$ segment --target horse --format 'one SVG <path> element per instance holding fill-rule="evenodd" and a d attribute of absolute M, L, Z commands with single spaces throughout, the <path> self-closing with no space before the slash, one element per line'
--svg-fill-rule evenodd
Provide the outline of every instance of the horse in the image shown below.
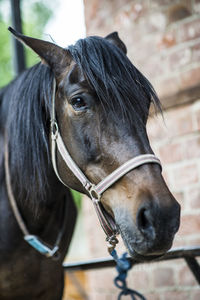
<path fill-rule="evenodd" d="M 180 221 L 180 206 L 169 190 L 162 176 L 160 162 L 155 156 L 149 142 L 146 130 L 146 124 L 151 102 L 157 109 L 161 107 L 158 97 L 151 84 L 131 62 L 127 56 L 127 48 L 116 32 L 112 33 L 105 37 L 92 36 L 81 39 L 67 48 L 63 48 L 53 43 L 23 35 L 9 28 L 16 38 L 34 51 L 41 58 L 41 62 L 23 72 L 0 91 L 0 225 L 0 300 L 7 300 L 45 300 L 57 300 L 62 298 L 64 279 L 62 264 L 70 243 L 74 228 L 77 213 L 70 189 L 74 189 L 91 197 L 107 235 L 112 238 L 119 232 L 128 251 L 132 257 L 142 260 L 150 259 L 164 254 L 171 246 Z M 108 232 L 111 221 L 115 224 L 116 232 L 111 226 L 111 237 Z M 70 162 L 64 157 L 69 156 Z"/>

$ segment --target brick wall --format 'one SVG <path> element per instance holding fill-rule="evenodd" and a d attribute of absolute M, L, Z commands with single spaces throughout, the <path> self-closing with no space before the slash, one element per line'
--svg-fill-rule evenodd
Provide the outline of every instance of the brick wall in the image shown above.
<path fill-rule="evenodd" d="M 181 227 L 175 239 L 174 246 L 189 246 L 200 245 L 200 114 L 200 0 L 192 0 L 173 1 L 167 0 L 140 0 L 136 1 L 124 0 L 85 0 L 85 8 L 87 31 L 88 35 L 94 34 L 104 36 L 113 31 L 117 31 L 128 47 L 128 55 L 133 62 L 150 80 L 156 89 L 165 108 L 164 114 L 165 122 L 161 118 L 153 117 L 148 120 L 148 131 L 152 147 L 163 163 L 163 172 L 166 180 L 172 192 L 180 203 L 182 207 Z M 200 291 L 198 285 L 183 260 L 165 262 L 135 266 L 130 272 L 128 280 L 130 287 L 135 288 L 144 294 L 148 300 L 167 300 L 171 299 L 182 300 L 200 300 Z M 106 269 L 99 271 L 87 271 L 89 300 L 113 300 L 117 298 L 117 291 L 113 284 L 115 269 Z M 107 256 L 106 247 L 104 240 L 104 235 L 99 225 L 91 204 L 88 199 L 84 199 L 85 230 L 90 248 L 90 257 Z M 123 250 L 122 242 L 119 252 Z"/>
<path fill-rule="evenodd" d="M 187 88 L 191 88 L 197 85 L 200 80 L 200 24 L 199 20 L 200 8 L 200 0 L 139 0 L 135 1 L 125 0 L 85 0 L 85 10 L 87 31 L 88 35 L 97 35 L 104 36 L 113 31 L 118 31 L 128 48 L 128 55 L 134 63 L 152 82 L 160 97 L 164 98 L 179 93 Z"/>

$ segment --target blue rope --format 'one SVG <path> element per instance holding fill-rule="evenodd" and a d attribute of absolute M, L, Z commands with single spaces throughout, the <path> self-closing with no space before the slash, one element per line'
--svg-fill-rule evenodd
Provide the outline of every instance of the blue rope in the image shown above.
<path fill-rule="evenodd" d="M 130 295 L 132 300 L 137 300 L 138 298 L 142 300 L 146 300 L 145 297 L 138 292 L 134 290 L 127 287 L 126 280 L 127 274 L 129 270 L 130 270 L 132 266 L 130 262 L 127 257 L 127 253 L 125 253 L 119 258 L 115 249 L 110 253 L 116 262 L 116 268 L 118 272 L 118 274 L 114 280 L 115 286 L 122 290 L 119 295 L 117 299 L 120 300 L 122 296 L 126 296 Z M 137 295 L 137 299 L 136 297 Z"/>

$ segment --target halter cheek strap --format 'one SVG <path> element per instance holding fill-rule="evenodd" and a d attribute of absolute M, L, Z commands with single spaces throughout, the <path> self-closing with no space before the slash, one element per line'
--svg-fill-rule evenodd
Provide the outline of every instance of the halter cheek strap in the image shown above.
<path fill-rule="evenodd" d="M 118 231 L 115 223 L 111 216 L 107 213 L 100 202 L 102 194 L 111 186 L 116 182 L 122 177 L 130 171 L 144 164 L 151 163 L 155 163 L 161 166 L 161 162 L 155 155 L 151 154 L 144 154 L 133 158 L 126 162 L 110 174 L 96 185 L 91 182 L 90 181 L 81 170 L 74 161 L 66 148 L 59 131 L 58 125 L 55 116 L 55 94 L 56 84 L 54 79 L 53 90 L 52 103 L 51 126 L 51 150 L 52 162 L 54 170 L 57 176 L 62 183 L 66 186 L 68 185 L 62 180 L 57 169 L 56 154 L 57 149 L 62 158 L 67 166 L 81 183 L 90 196 L 95 208 L 98 217 L 101 225 L 107 237 L 111 250 L 114 248 L 117 242 L 116 235 Z"/>

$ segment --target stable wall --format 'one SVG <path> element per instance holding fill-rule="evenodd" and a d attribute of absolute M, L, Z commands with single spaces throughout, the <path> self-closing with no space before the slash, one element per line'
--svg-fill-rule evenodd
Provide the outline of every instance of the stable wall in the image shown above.
<path fill-rule="evenodd" d="M 113 31 L 118 31 L 120 36 L 127 46 L 129 58 L 151 82 L 157 91 L 163 105 L 165 122 L 160 117 L 150 117 L 148 124 L 148 131 L 151 143 L 156 155 L 160 158 L 163 164 L 163 173 L 172 192 L 182 206 L 181 225 L 173 246 L 191 246 L 200 245 L 200 100 L 200 0 L 179 1 L 160 0 L 140 0 L 136 1 L 124 0 L 85 0 L 85 9 L 87 34 L 105 36 Z M 142 292 L 148 300 L 167 300 L 171 299 L 182 300 L 200 300 L 200 292 L 199 287 L 183 260 L 165 262 L 135 266 L 130 272 L 127 285 Z M 116 273 L 114 269 L 105 269 L 100 271 L 90 271 L 86 273 L 87 279 L 87 290 L 90 300 L 113 300 L 117 298 L 118 291 L 113 284 L 113 279 Z M 83 204 L 85 228 L 90 249 L 90 257 L 107 256 L 106 245 L 103 232 L 100 228 L 94 211 L 89 199 L 84 199 Z"/>

